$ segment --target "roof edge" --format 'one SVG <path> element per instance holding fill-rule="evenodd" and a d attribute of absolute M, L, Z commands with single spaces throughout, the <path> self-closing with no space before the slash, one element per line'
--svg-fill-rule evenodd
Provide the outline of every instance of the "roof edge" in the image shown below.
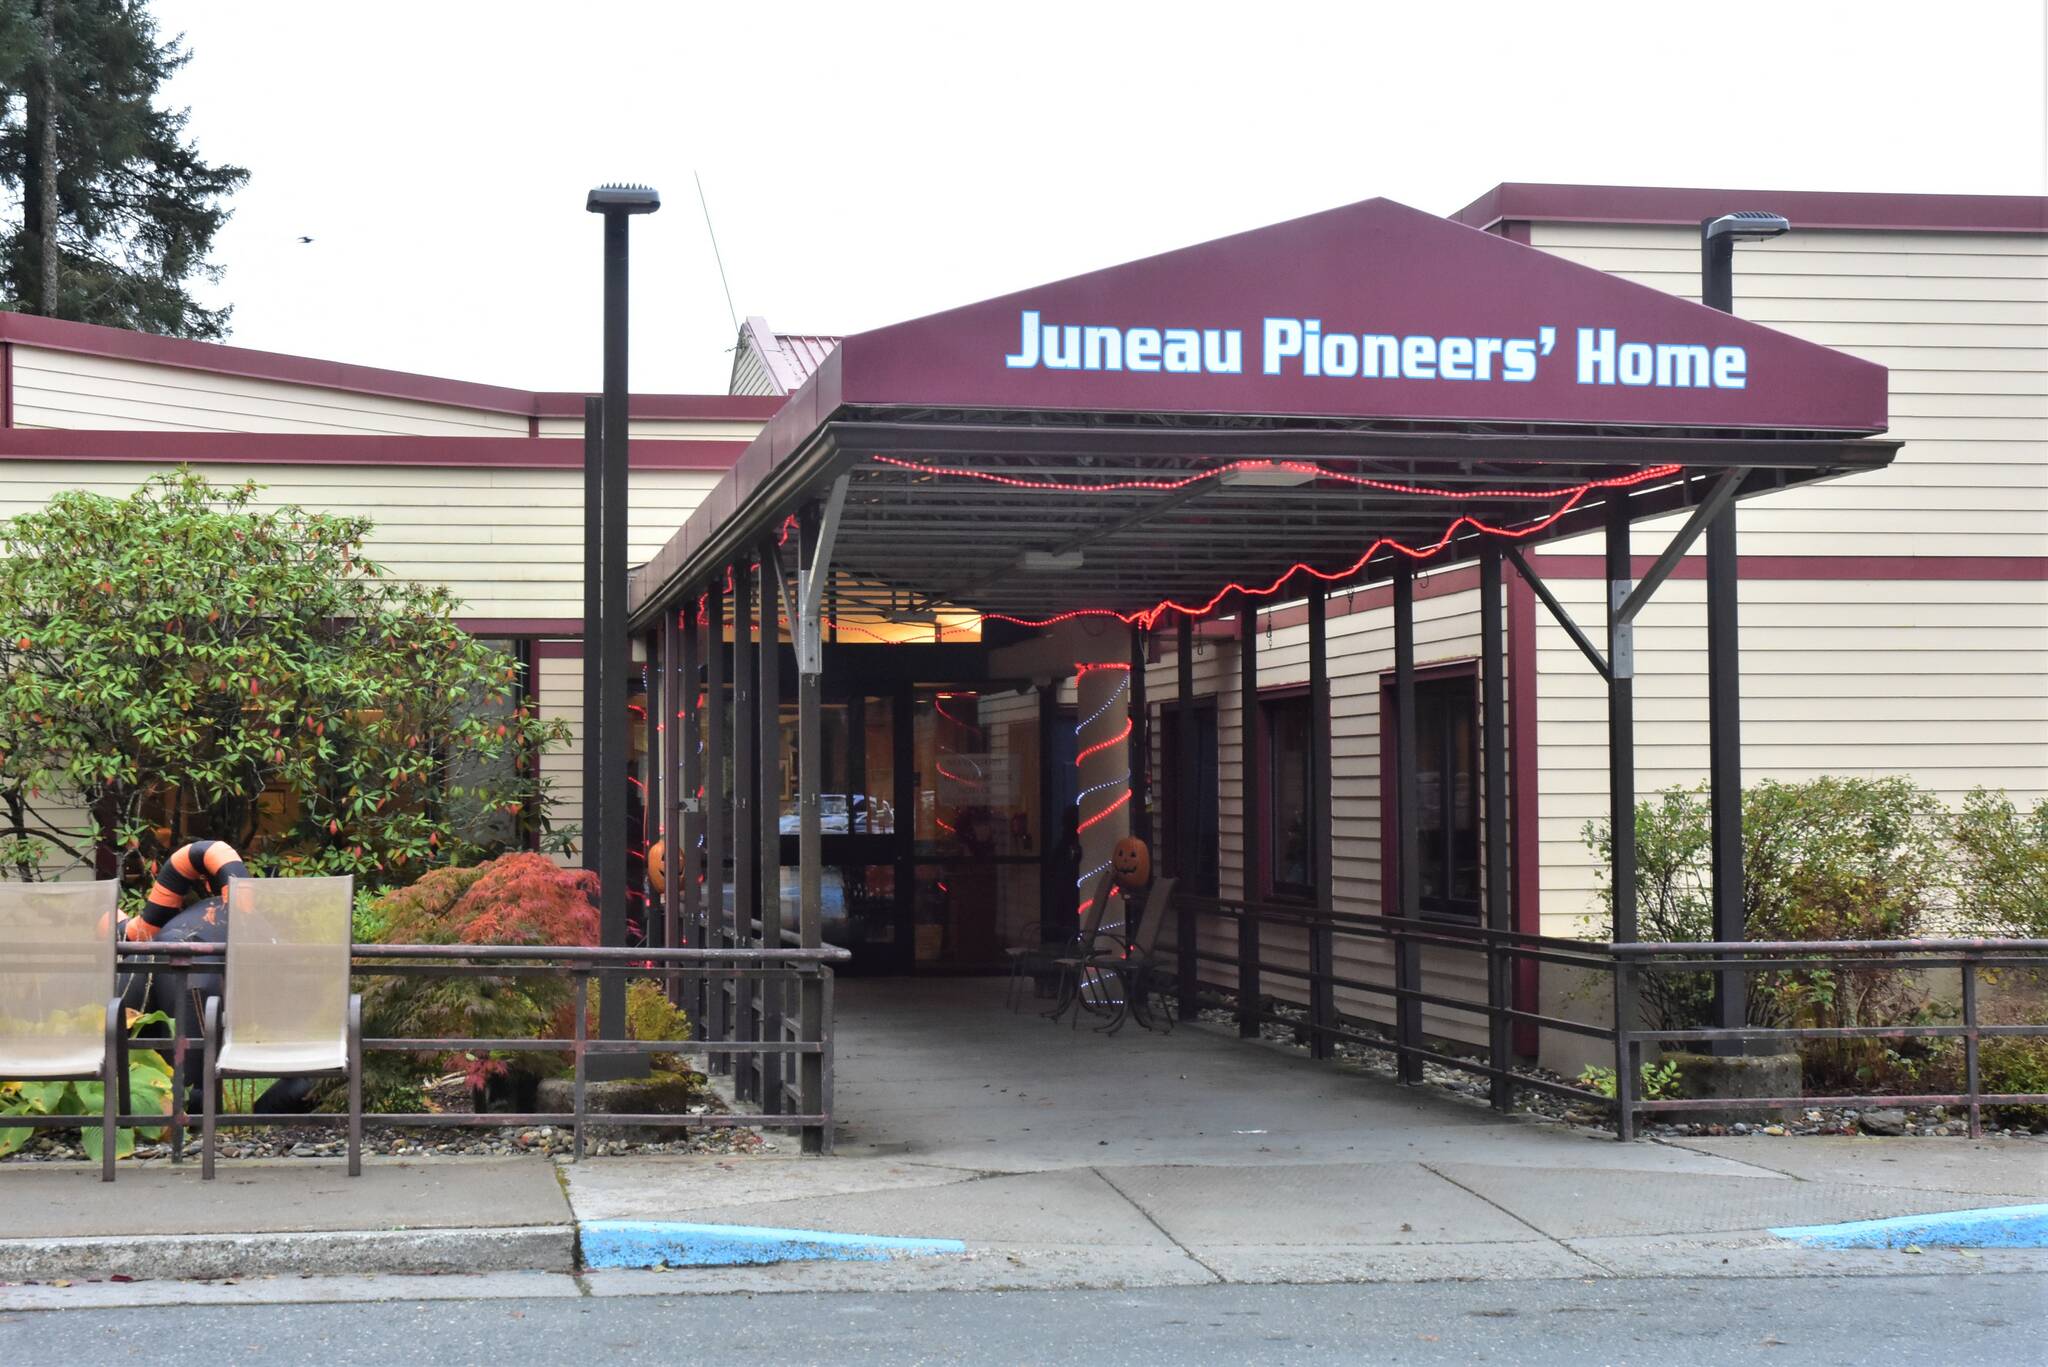
<path fill-rule="evenodd" d="M 1694 225 L 1709 216 L 1739 208 L 1765 208 L 1785 214 L 1797 228 L 1848 230 L 2006 234 L 2048 234 L 2048 196 L 1763 190 L 1502 182 L 1448 217 L 1467 226 L 1486 230 L 1504 222 L 1568 222 L 1654 226 Z"/>
<path fill-rule="evenodd" d="M 0 343 L 151 364 L 215 375 L 279 382 L 344 392 L 529 417 L 580 415 L 582 395 L 571 392 L 529 390 L 179 338 L 0 310 Z M 674 417 L 764 420 L 781 402 L 748 396 L 669 394 L 632 395 L 631 416 L 649 418 Z"/>

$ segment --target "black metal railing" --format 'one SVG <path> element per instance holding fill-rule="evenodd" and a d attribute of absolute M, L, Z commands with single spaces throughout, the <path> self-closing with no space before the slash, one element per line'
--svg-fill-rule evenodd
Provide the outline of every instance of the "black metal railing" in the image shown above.
<path fill-rule="evenodd" d="M 2048 1094 L 1985 1092 L 1979 1048 L 1985 1038 L 2048 1037 L 2048 1022 L 1986 1025 L 1980 1018 L 1980 972 L 2003 968 L 2048 974 L 2048 940 L 2014 939 L 1618 944 L 1535 935 L 1429 920 L 1319 911 L 1298 905 L 1186 896 L 1174 898 L 1180 1013 L 1193 1015 L 1205 990 L 1233 998 L 1240 1035 L 1274 1023 L 1306 1036 L 1312 1055 L 1327 1058 L 1338 1041 L 1392 1054 L 1401 1081 L 1420 1082 L 1424 1061 L 1486 1078 L 1490 1105 L 1505 1113 L 1519 1087 L 1559 1095 L 1609 1109 L 1619 1139 L 1633 1138 L 1638 1114 L 1802 1106 L 1937 1105 L 1966 1108 L 1970 1135 L 1980 1135 L 1985 1106 L 2048 1105 Z M 1644 1047 L 1693 1042 L 1708 1047 L 1828 1040 L 1894 1040 L 1959 1037 L 1964 1043 L 1963 1091 L 1645 1100 L 1637 1093 Z M 1960 1021 L 1948 1024 L 1650 1029 L 1641 1024 L 1646 974 L 1701 972 L 1749 978 L 1766 973 L 1858 970 L 1903 973 L 1955 969 L 1961 972 Z M 1612 989 L 1613 1026 L 1518 1007 L 1522 965 L 1545 965 L 1589 973 Z M 1560 1080 L 1530 1065 L 1536 1028 L 1605 1041 L 1614 1059 L 1614 1095 Z M 1463 1053 L 1442 1033 L 1423 1030 L 1423 1007 L 1484 1022 L 1486 1045 Z M 1341 942 L 1387 945 L 1391 962 L 1375 977 L 1337 971 Z M 1259 933 L 1267 927 L 1297 932 L 1306 967 L 1273 961 Z M 1387 1025 L 1336 1010 L 1338 989 L 1385 1001 Z M 1302 985 L 1292 996 L 1270 991 L 1273 977 Z M 1446 971 L 1445 955 L 1469 959 L 1471 971 Z M 1431 972 L 1423 950 L 1438 958 Z"/>
<path fill-rule="evenodd" d="M 1632 1138 L 1637 1113 L 1679 1113 L 1731 1107 L 1767 1109 L 1825 1104 L 1831 1106 L 1941 1106 L 1966 1108 L 1969 1136 L 1981 1136 L 1984 1105 L 2048 1105 L 2048 1094 L 1984 1092 L 1979 1047 L 1984 1038 L 2048 1037 L 2048 1020 L 1987 1026 L 1980 1018 L 1980 972 L 2005 968 L 2048 974 L 2048 940 L 1976 938 L 1884 941 L 1686 942 L 1614 944 L 1602 947 L 1613 957 L 1616 1007 L 1616 1122 L 1619 1138 Z M 1736 1104 L 1725 1098 L 1641 1098 L 1635 1095 L 1643 1045 L 1684 1044 L 1735 1046 L 1829 1040 L 1901 1040 L 1960 1038 L 1964 1045 L 1964 1090 L 1957 1092 L 1883 1092 L 1744 1097 Z M 1753 1025 L 1652 1030 L 1641 1026 L 1644 975 L 1697 972 L 1754 975 L 1798 972 L 1918 974 L 1953 969 L 1960 973 L 1960 1020 L 1951 1024 L 1864 1024 L 1825 1027 Z"/>
<path fill-rule="evenodd" d="M 844 948 L 651 949 L 369 944 L 352 947 L 355 978 L 404 976 L 568 979 L 571 985 L 574 1032 L 569 1038 L 365 1037 L 364 1051 L 459 1053 L 471 1051 L 561 1052 L 571 1056 L 573 1107 L 557 1112 L 364 1112 L 366 1120 L 407 1127 L 519 1127 L 553 1125 L 570 1128 L 574 1155 L 582 1157 L 589 1126 L 690 1129 L 756 1127 L 798 1130 L 807 1151 L 830 1151 L 833 1128 L 833 970 L 851 957 Z M 651 1041 L 590 1035 L 589 993 L 594 979 L 623 986 L 634 977 L 661 980 L 672 999 L 703 1000 L 741 982 L 766 985 L 795 1007 L 772 1038 L 705 1038 Z M 653 1053 L 700 1056 L 712 1067 L 737 1057 L 757 1076 L 777 1079 L 773 1109 L 694 1114 L 589 1112 L 589 1060 L 602 1055 Z M 118 961 L 123 972 L 148 971 L 179 975 L 223 970 L 224 956 L 221 944 L 121 944 Z M 171 1114 L 122 1114 L 121 1127 L 171 1125 L 174 1156 L 181 1155 L 188 1116 L 183 1082 L 185 1057 L 200 1044 L 174 1022 L 169 1039 L 136 1039 L 133 1048 L 167 1050 L 176 1080 Z M 346 1115 L 325 1113 L 233 1113 L 216 1118 L 224 1126 L 345 1124 Z M 0 1124 L 40 1126 L 92 1124 L 93 1117 L 6 1117 Z"/>

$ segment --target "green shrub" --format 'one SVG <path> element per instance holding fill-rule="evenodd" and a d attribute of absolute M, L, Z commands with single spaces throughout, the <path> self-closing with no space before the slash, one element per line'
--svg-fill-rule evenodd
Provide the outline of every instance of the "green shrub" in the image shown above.
<path fill-rule="evenodd" d="M 1800 784 L 1761 780 L 1743 793 L 1745 937 L 1752 940 L 1876 940 L 1918 937 L 1932 932 L 1953 902 L 1958 857 L 1956 825 L 1937 799 L 1908 780 L 1823 777 Z M 1709 854 L 1710 810 L 1705 788 L 1669 790 L 1637 805 L 1639 936 L 1680 942 L 1712 939 Z M 1759 972 L 1751 975 L 1747 1019 L 1757 1025 L 1833 1027 L 1922 1024 L 1952 1019 L 1911 975 L 1884 968 Z M 1924 1041 L 1820 1040 L 1802 1046 L 1807 1085 L 1817 1091 L 1869 1091 L 1902 1087 L 1918 1075 L 1945 1067 L 1940 1050 Z M 1685 1029 L 1710 1024 L 1713 986 L 1710 974 L 1644 974 L 1645 1015 L 1654 1028 Z M 2012 840 L 1981 838 L 1987 871 L 2011 867 Z M 1605 866 L 1611 851 L 1606 822 L 1586 826 L 1585 840 Z M 1997 803 L 1986 798 L 1971 830 L 1999 831 Z M 1612 890 L 1603 886 L 1600 895 L 1611 931 Z"/>
<path fill-rule="evenodd" d="M 1981 1085 L 1986 1093 L 2023 1094 L 2048 1094 L 2048 1037 L 2012 1037 L 1985 1039 L 1980 1043 L 1979 1064 Z M 1998 1123 L 2011 1126 L 2048 1127 L 2048 1106 L 2034 1105 L 1987 1106 L 1987 1114 L 1995 1116 Z"/>
<path fill-rule="evenodd" d="M 628 983 L 626 1001 L 626 1025 L 629 1038 L 643 1042 L 684 1041 L 692 1038 L 692 1025 L 687 1013 L 669 1001 L 660 983 L 652 979 L 636 979 Z M 671 1053 L 656 1053 L 651 1056 L 653 1069 L 664 1072 L 688 1072 L 683 1056 Z"/>
<path fill-rule="evenodd" d="M 1639 1064 L 1638 1100 L 1674 1099 L 1680 1095 L 1680 1071 L 1676 1063 L 1666 1062 Z M 1616 1070 L 1589 1064 L 1577 1077 L 1577 1084 L 1612 1100 L 1616 1094 Z"/>
<path fill-rule="evenodd" d="M 392 578 L 366 554 L 370 520 L 261 504 L 256 484 L 220 486 L 186 468 L 153 477 L 124 499 L 78 489 L 59 491 L 44 507 L 0 521 L 0 858 L 22 880 L 55 875 L 111 852 L 130 887 L 144 885 L 170 851 L 197 837 L 230 840 L 260 875 L 350 873 L 369 883 L 407 877 L 446 861 L 474 860 L 515 843 L 522 817 L 546 825 L 548 784 L 531 757 L 568 738 L 562 722 L 539 718 L 522 693 L 516 661 L 458 626 L 459 602 L 445 589 Z"/>
<path fill-rule="evenodd" d="M 2048 798 L 2023 813 L 2004 792 L 1994 793 L 1980 787 L 1968 794 L 1950 822 L 1951 880 L 1959 919 L 1968 932 L 2026 938 L 2048 938 Z"/>

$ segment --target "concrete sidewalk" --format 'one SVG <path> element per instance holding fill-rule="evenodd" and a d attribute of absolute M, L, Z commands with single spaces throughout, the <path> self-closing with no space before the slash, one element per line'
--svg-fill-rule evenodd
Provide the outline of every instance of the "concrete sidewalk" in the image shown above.
<path fill-rule="evenodd" d="M 500 1160 L 366 1161 L 361 1178 L 348 1179 L 340 1163 L 285 1160 L 221 1163 L 218 1180 L 202 1184 L 198 1163 L 123 1163 L 115 1183 L 102 1183 L 91 1164 L 16 1164 L 0 1170 L 0 1281 L 125 1277 L 198 1279 L 273 1274 L 321 1275 L 372 1272 L 445 1273 L 575 1269 L 576 1234 L 571 1209 L 553 1163 L 536 1157 Z"/>
<path fill-rule="evenodd" d="M 2048 1190 L 2048 1146 L 2034 1141 L 1729 1139 L 1670 1145 L 1589 1145 L 1584 1163 L 1434 1161 L 1344 1163 L 1091 1165 L 1008 1172 L 872 1157 L 607 1159 L 560 1167 L 542 1158 L 368 1162 L 361 1180 L 307 1161 L 237 1164 L 204 1188 L 194 1168 L 128 1167 L 111 1187 L 82 1165 L 0 1171 L 0 1281 L 412 1273 L 583 1272 L 584 1289 L 598 1293 L 1162 1286 L 1223 1282 L 1494 1280 L 1660 1276 L 1820 1276 L 1948 1267 L 1972 1271 L 2048 1270 L 2048 1251 L 1828 1250 L 1797 1246 L 1770 1234 L 1772 1228 L 2037 1202 Z M 615 1219 L 965 1241 L 964 1254 L 863 1263 L 810 1262 L 660 1271 L 579 1269 L 578 1225 Z M 0 1307 L 47 1304 L 47 1288 L 0 1288 Z M 1530 1156 L 1557 1156 L 1544 1126 Z"/>
<path fill-rule="evenodd" d="M 995 1172 L 873 1158 L 664 1166 L 630 1160 L 572 1171 L 567 1178 L 577 1218 L 687 1221 L 966 1240 L 966 1257 L 859 1266 L 816 1264 L 596 1275 L 604 1284 L 627 1287 L 664 1278 L 675 1288 L 723 1290 L 1174 1285 L 1207 1282 L 1415 1281 L 1673 1276 L 1811 1276 L 1891 1272 L 1935 1262 L 1970 1270 L 2048 1270 L 2048 1250 L 1990 1250 L 1965 1254 L 1804 1248 L 1771 1235 L 1771 1228 L 2041 1201 L 2048 1190 L 2048 1145 L 2009 1142 L 1848 1140 L 1781 1142 L 1782 1158 L 1708 1140 L 1686 1147 L 1605 1145 L 1618 1161 L 1563 1166 L 1438 1161 L 1262 1165 L 1111 1165 Z"/>
<path fill-rule="evenodd" d="M 1794 1245 L 1769 1230 L 2048 1201 L 2048 1141 L 1744 1137 L 1621 1144 L 1602 1134 L 1529 1118 L 1500 1118 L 1476 1103 L 1196 1027 L 1108 1038 L 1001 1010 L 999 983 L 848 984 L 842 1022 L 839 1111 L 848 1121 L 838 1157 L 603 1157 L 560 1168 L 549 1158 L 368 1160 L 362 1179 L 346 1179 L 338 1161 L 223 1162 L 220 1181 L 202 1187 L 195 1164 L 125 1163 L 111 1186 L 84 1165 L 0 1164 L 0 1281 L 393 1273 L 547 1273 L 591 1292 L 1163 1286 L 1212 1282 L 1831 1275 L 1845 1272 L 2048 1268 L 2048 1250 L 1828 1250 Z M 865 1262 L 804 1262 L 662 1271 L 593 1270 L 593 1247 L 635 1255 L 632 1239 L 578 1237 L 594 1221 L 636 1222 L 655 1249 L 670 1226 L 744 1227 L 782 1248 L 806 1234 L 965 1242 L 963 1252 Z M 0 1308 L 50 1291 L 0 1288 Z"/>

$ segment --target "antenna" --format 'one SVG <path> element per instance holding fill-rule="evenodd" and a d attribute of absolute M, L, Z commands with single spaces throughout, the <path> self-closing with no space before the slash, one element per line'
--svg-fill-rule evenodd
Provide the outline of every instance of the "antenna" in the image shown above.
<path fill-rule="evenodd" d="M 700 174 L 692 171 L 697 188 L 721 283 L 725 295 L 734 335 L 738 332 L 737 316 L 722 260 Z"/>

